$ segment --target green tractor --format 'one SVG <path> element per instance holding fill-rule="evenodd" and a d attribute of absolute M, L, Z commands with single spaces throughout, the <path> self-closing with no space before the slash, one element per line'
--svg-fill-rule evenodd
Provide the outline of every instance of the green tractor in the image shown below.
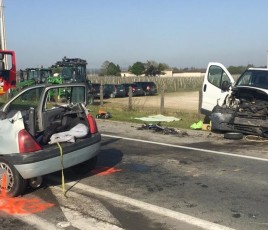
<path fill-rule="evenodd" d="M 94 98 L 92 90 L 91 81 L 87 80 L 86 67 L 87 63 L 86 60 L 85 60 L 78 58 L 68 58 L 64 57 L 61 61 L 56 62 L 51 68 L 53 73 L 53 75 L 51 75 L 47 78 L 47 82 L 53 84 L 72 83 L 74 82 L 81 83 L 81 82 L 86 84 L 88 92 L 88 101 L 89 105 L 94 103 Z M 57 95 L 58 99 L 67 100 L 68 100 L 68 92 L 57 92 Z"/>
<path fill-rule="evenodd" d="M 19 83 L 16 84 L 16 88 L 11 89 L 11 95 L 15 95 L 23 89 L 29 86 L 31 86 L 37 84 L 46 83 L 49 76 L 52 75 L 52 70 L 48 68 L 44 68 L 42 67 L 40 68 L 27 68 L 24 70 L 20 70 L 20 76 Z"/>
<path fill-rule="evenodd" d="M 49 68 L 27 68 L 26 70 L 27 80 L 34 80 L 36 84 L 39 84 L 47 82 L 48 77 L 52 75 L 52 70 Z"/>

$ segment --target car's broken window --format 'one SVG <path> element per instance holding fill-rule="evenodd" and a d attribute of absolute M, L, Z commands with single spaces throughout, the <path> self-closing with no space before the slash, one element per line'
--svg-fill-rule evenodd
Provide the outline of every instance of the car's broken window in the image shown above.
<path fill-rule="evenodd" d="M 55 107 L 55 105 L 64 105 L 72 103 L 85 103 L 85 87 L 79 86 L 71 86 L 69 87 L 61 87 L 53 88 L 49 89 L 46 95 L 46 101 L 45 110 L 51 109 Z"/>
<path fill-rule="evenodd" d="M 36 108 L 38 107 L 40 98 L 43 90 L 43 87 L 39 87 L 37 88 L 31 89 L 25 92 L 19 96 L 14 100 L 10 103 L 6 111 L 7 113 L 13 110 L 17 111 L 21 111 L 30 109 L 32 106 L 32 108 Z"/>

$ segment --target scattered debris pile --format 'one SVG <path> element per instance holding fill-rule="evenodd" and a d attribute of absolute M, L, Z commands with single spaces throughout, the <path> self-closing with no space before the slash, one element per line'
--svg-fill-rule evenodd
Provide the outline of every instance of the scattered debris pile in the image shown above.
<path fill-rule="evenodd" d="M 172 135 L 180 137 L 189 136 L 187 132 L 186 131 L 182 131 L 175 128 L 167 127 L 162 127 L 160 122 L 156 124 L 144 124 L 140 127 L 137 128 L 137 130 L 150 130 L 154 132 L 166 135 Z"/>

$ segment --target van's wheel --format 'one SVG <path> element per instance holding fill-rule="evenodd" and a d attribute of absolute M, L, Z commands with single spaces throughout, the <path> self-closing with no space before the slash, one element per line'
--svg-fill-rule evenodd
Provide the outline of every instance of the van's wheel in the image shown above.
<path fill-rule="evenodd" d="M 9 196 L 14 197 L 20 195 L 25 191 L 27 184 L 27 180 L 23 179 L 22 177 L 14 167 L 14 166 L 10 164 L 10 163 L 3 159 L 0 159 L 0 185 L 1 194 L 5 194 L 5 193 Z"/>
<path fill-rule="evenodd" d="M 224 133 L 224 138 L 227 139 L 238 140 L 243 138 L 245 136 L 241 133 L 231 132 L 226 132 L 228 133 Z"/>
<path fill-rule="evenodd" d="M 94 103 L 94 96 L 91 94 L 89 94 L 88 97 L 88 101 L 89 105 L 93 105 Z"/>
<path fill-rule="evenodd" d="M 88 173 L 96 167 L 98 158 L 96 155 L 95 157 L 72 167 L 71 169 L 77 174 L 84 175 L 82 174 L 86 174 Z"/>

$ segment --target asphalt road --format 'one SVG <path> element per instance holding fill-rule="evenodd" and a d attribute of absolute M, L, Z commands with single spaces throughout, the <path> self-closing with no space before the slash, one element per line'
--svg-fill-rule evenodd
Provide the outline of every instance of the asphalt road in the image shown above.
<path fill-rule="evenodd" d="M 266 141 L 258 142 L 246 139 L 240 140 L 225 140 L 222 135 L 199 131 L 182 131 L 177 135 L 165 135 L 156 133 L 151 130 L 138 130 L 138 125 L 101 120 L 97 122 L 102 135 L 102 146 L 98 162 L 98 167 L 89 175 L 74 175 L 71 170 L 65 170 L 65 197 L 62 190 L 62 175 L 58 173 L 46 176 L 42 188 L 30 192 L 18 200 L 1 200 L 1 229 L 130 229 L 180 229 L 184 230 L 207 229 L 226 229 L 261 230 L 268 229 L 268 183 L 267 179 L 268 169 L 268 157 Z M 16 214 L 19 205 L 29 213 L 22 214 Z M 33 206 L 33 202 L 37 206 L 43 204 L 43 210 Z"/>

